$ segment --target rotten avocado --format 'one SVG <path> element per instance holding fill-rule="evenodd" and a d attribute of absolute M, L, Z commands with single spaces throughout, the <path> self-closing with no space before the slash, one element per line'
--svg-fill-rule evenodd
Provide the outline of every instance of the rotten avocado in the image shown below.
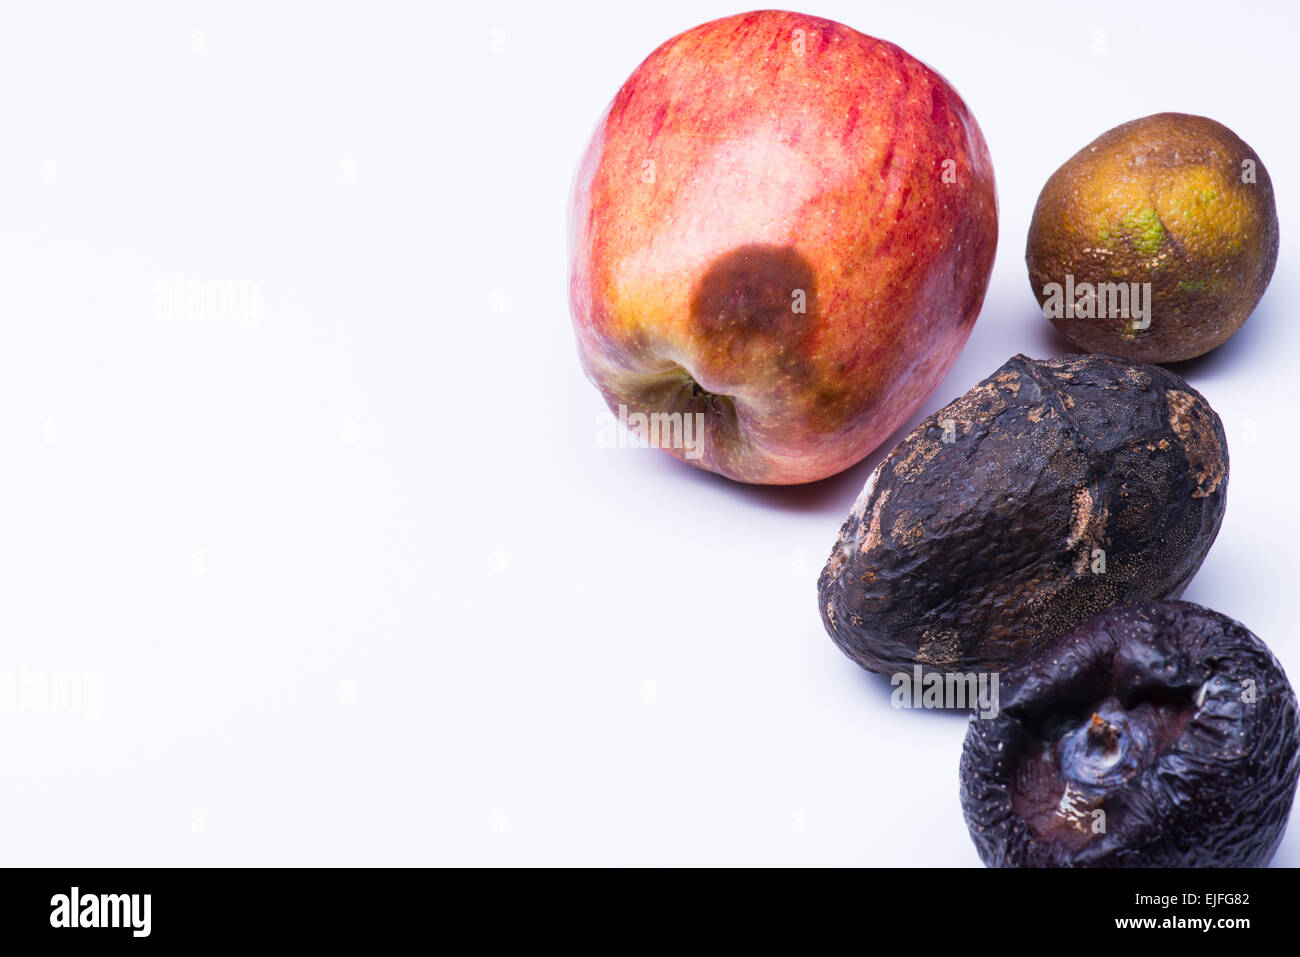
<path fill-rule="evenodd" d="M 1103 608 L 1139 599 L 1177 598 L 1200 566 L 1221 525 L 1226 499 L 1228 456 L 1223 424 L 1204 398 L 1176 374 L 1161 367 L 1111 356 L 1087 355 L 1045 360 L 1016 356 L 961 397 L 931 416 L 898 444 L 873 472 L 841 530 L 818 582 L 821 615 L 831 637 L 849 657 L 868 670 L 889 673 L 919 665 L 935 671 L 1002 671 Z"/>
<path fill-rule="evenodd" d="M 968 827 L 983 862 L 990 866 L 1260 867 L 1268 863 L 1281 841 L 1300 774 L 1300 724 L 1296 695 L 1276 659 L 1260 639 L 1233 619 L 1188 602 L 1143 602 L 1102 612 L 1052 643 L 1025 665 L 1003 676 L 1002 708 L 993 720 L 972 716 L 961 761 L 961 800 Z"/>

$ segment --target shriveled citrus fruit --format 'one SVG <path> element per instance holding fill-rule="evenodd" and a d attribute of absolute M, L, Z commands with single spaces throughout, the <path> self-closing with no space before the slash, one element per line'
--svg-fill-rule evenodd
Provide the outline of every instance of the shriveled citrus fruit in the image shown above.
<path fill-rule="evenodd" d="M 1225 342 L 1245 321 L 1261 298 L 1275 269 L 1278 247 L 1278 225 L 1273 189 L 1266 169 L 1253 150 L 1228 128 L 1206 117 L 1162 112 L 1111 129 L 1078 152 L 1051 176 L 1038 198 L 1028 236 L 1026 260 L 1033 290 L 1045 314 L 1071 343 L 1084 350 L 1151 362 L 1178 361 L 1204 354 Z"/>

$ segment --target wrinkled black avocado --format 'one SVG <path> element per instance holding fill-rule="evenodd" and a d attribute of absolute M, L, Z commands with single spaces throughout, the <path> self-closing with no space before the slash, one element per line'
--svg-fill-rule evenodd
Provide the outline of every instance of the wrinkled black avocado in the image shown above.
<path fill-rule="evenodd" d="M 1097 611 L 1132 600 L 1177 598 L 1200 566 L 1222 523 L 1228 475 L 1227 443 L 1219 416 L 1180 376 L 1160 367 L 1109 356 L 1088 355 L 1038 361 L 1018 355 L 901 440 L 874 472 L 840 531 L 818 583 L 820 610 L 827 630 L 844 653 L 868 670 L 890 673 L 921 665 L 929 671 L 1003 671 Z"/>
<path fill-rule="evenodd" d="M 1029 662 L 1003 676 L 1000 712 L 990 721 L 972 716 L 961 761 L 961 800 L 967 824 L 982 860 L 987 866 L 1062 867 L 1254 867 L 1268 864 L 1282 838 L 1300 774 L 1300 724 L 1296 695 L 1275 658 L 1261 640 L 1234 620 L 1187 602 L 1157 600 L 1101 612 L 1047 646 Z"/>

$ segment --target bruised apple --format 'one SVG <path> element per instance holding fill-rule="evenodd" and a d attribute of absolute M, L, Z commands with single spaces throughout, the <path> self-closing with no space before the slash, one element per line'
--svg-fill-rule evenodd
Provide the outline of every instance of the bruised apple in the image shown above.
<path fill-rule="evenodd" d="M 682 460 L 746 483 L 793 484 L 825 478 L 860 461 L 909 418 L 938 384 L 961 350 L 982 304 L 997 243 L 997 214 L 993 170 L 983 135 L 964 102 L 941 76 L 896 46 L 828 20 L 788 12 L 762 11 L 717 20 L 684 32 L 656 49 L 625 82 L 601 118 L 578 169 L 570 206 L 571 308 L 583 366 L 621 421 Z"/>

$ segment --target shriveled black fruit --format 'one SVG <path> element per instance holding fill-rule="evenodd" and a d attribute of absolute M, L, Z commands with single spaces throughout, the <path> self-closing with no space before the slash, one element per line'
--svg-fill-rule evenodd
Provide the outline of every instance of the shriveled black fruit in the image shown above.
<path fill-rule="evenodd" d="M 986 866 L 1265 866 L 1283 837 L 1300 772 L 1300 722 L 1296 696 L 1279 664 L 1261 640 L 1233 619 L 1185 601 L 1140 602 L 1098 614 L 1043 649 L 1035 658 L 1003 677 L 999 713 L 990 721 L 972 717 L 961 761 L 962 805 L 970 833 Z"/>
<path fill-rule="evenodd" d="M 1020 355 L 919 426 L 884 459 L 869 479 L 841 531 L 817 585 L 825 627 L 846 654 L 868 670 L 890 673 L 920 664 L 929 671 L 1003 671 L 1100 609 L 1136 599 L 1177 598 L 1200 566 L 1222 523 L 1228 473 L 1226 438 L 1218 415 L 1181 377 L 1163 368 L 1110 356 L 1088 355 L 1038 361 Z"/>

